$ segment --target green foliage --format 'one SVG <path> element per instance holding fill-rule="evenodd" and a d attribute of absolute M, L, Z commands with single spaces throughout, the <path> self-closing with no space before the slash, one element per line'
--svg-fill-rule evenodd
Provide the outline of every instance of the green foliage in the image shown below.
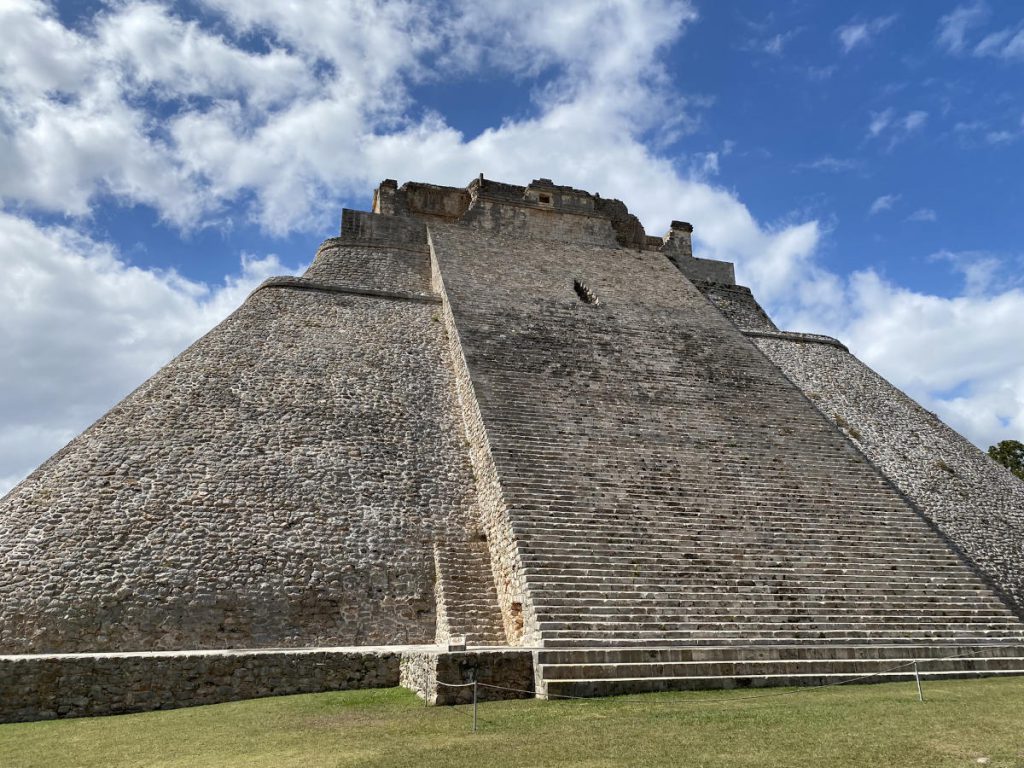
<path fill-rule="evenodd" d="M 988 453 L 991 458 L 1010 469 L 1013 474 L 1024 480 L 1024 444 L 1016 440 L 1005 440 L 988 448 Z"/>
<path fill-rule="evenodd" d="M 653 694 L 578 701 L 518 701 L 481 703 L 479 732 L 473 734 L 471 707 L 426 707 L 409 691 L 394 689 L 291 696 L 125 716 L 0 725 L 0 764 L 5 768 L 339 768 L 422 768 L 443 766 L 560 768 L 564 766 L 703 766 L 718 768 L 790 768 L 794 766 L 936 768 L 964 768 L 984 763 L 989 768 L 1024 767 L 1021 725 L 1024 720 L 1024 678 L 1010 678 L 969 681 L 924 680 L 925 703 L 919 703 L 913 682 L 801 690 L 793 695 L 778 696 L 780 689 Z"/>

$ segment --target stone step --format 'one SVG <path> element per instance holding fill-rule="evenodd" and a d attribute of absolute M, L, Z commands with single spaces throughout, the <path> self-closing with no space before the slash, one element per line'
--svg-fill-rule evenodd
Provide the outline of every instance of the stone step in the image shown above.
<path fill-rule="evenodd" d="M 670 617 L 642 616 L 608 617 L 605 621 L 592 616 L 586 619 L 558 620 L 542 617 L 536 627 L 546 636 L 552 632 L 567 631 L 590 634 L 596 632 L 656 632 L 660 631 L 685 632 L 771 633 L 825 631 L 835 633 L 849 631 L 949 631 L 1018 632 L 1024 635 L 1024 627 L 1018 622 L 1000 622 L 970 621 L 954 622 L 926 619 L 908 620 L 898 616 L 888 620 L 872 616 L 863 617 L 861 621 L 842 621 L 830 620 L 826 617 L 789 617 L 785 620 L 769 621 L 759 617 L 735 617 L 719 621 L 701 618 L 686 620 L 674 620 Z"/>
<path fill-rule="evenodd" d="M 496 594 L 487 543 L 476 539 L 449 539 L 434 544 L 434 556 L 436 572 L 439 583 L 438 597 L 444 600 L 444 605 L 438 607 L 438 615 L 444 615 L 447 620 L 446 626 L 439 626 L 440 639 L 453 636 L 464 636 L 468 645 L 488 645 L 507 642 Z"/>
<path fill-rule="evenodd" d="M 871 643 L 899 643 L 984 644 L 994 642 L 1024 642 L 1024 632 L 993 631 L 947 632 L 919 631 L 902 629 L 893 631 L 813 631 L 804 633 L 792 631 L 750 633 L 738 629 L 730 631 L 710 632 L 660 630 L 656 631 L 603 631 L 599 635 L 560 630 L 545 632 L 540 644 L 545 648 L 618 647 L 626 645 L 641 647 L 659 647 L 671 645 L 691 646 L 809 644 L 830 643 L 844 645 Z"/>
<path fill-rule="evenodd" d="M 795 541 L 710 541 L 695 535 L 664 537 L 663 542 L 645 542 L 642 535 L 632 534 L 621 541 L 610 540 L 606 537 L 597 538 L 581 534 L 578 538 L 566 536 L 556 538 L 545 535 L 519 534 L 517 538 L 521 547 L 537 552 L 552 552 L 557 553 L 577 550 L 583 545 L 590 551 L 613 551 L 623 554 L 637 552 L 648 554 L 676 555 L 697 553 L 702 556 L 711 553 L 730 553 L 783 552 L 792 557 L 807 557 L 884 559 L 911 558 L 918 561 L 960 562 L 949 549 L 937 547 L 926 549 L 909 543 L 904 547 L 883 546 L 874 542 L 862 544 L 858 542 L 827 545 Z"/>
<path fill-rule="evenodd" d="M 876 562 L 815 559 L 797 560 L 781 556 L 715 557 L 667 557 L 623 556 L 606 553 L 587 553 L 574 555 L 539 554 L 527 548 L 520 548 L 520 558 L 525 568 L 598 569 L 611 573 L 641 569 L 651 573 L 670 572 L 694 572 L 707 573 L 709 569 L 729 573 L 770 570 L 781 571 L 831 573 L 858 573 L 866 575 L 893 574 L 927 574 L 937 576 L 959 576 L 978 578 L 967 567 L 957 562 L 944 564 L 882 561 Z"/>
<path fill-rule="evenodd" d="M 890 607 L 894 610 L 904 607 L 926 611 L 932 608 L 942 608 L 952 610 L 983 611 L 1005 616 L 1016 616 L 1001 603 L 983 593 L 949 591 L 930 594 L 922 590 L 893 591 L 887 594 L 881 586 L 872 591 L 838 589 L 832 592 L 822 592 L 819 587 L 801 593 L 795 589 L 800 585 L 788 585 L 789 592 L 738 593 L 725 591 L 721 596 L 707 596 L 704 591 L 667 590 L 662 592 L 639 589 L 617 593 L 604 587 L 593 590 L 569 594 L 557 588 L 541 588 L 529 593 L 532 605 L 549 607 L 554 610 L 583 609 L 604 605 L 622 607 L 641 604 L 654 608 L 661 606 L 697 610 L 734 610 L 749 606 L 759 606 L 784 611 L 788 607 L 813 609 L 818 605 L 830 603 L 854 611 L 859 611 Z"/>
<path fill-rule="evenodd" d="M 758 562 L 825 563 L 849 563 L 875 567 L 902 565 L 919 568 L 924 567 L 938 569 L 965 568 L 964 564 L 950 553 L 922 556 L 907 553 L 863 552 L 851 549 L 833 552 L 817 549 L 791 550 L 783 548 L 726 549 L 691 547 L 676 547 L 648 548 L 639 545 L 631 548 L 590 546 L 583 542 L 576 546 L 554 546 L 520 542 L 520 552 L 529 559 L 565 559 L 571 562 L 582 561 L 637 562 L 641 561 L 660 562 L 733 562 L 739 565 Z"/>
<path fill-rule="evenodd" d="M 608 504 L 588 505 L 573 496 L 563 504 L 550 498 L 534 499 L 518 494 L 506 500 L 517 525 L 550 526 L 555 520 L 566 526 L 595 529 L 685 527 L 691 530 L 786 530 L 787 526 L 811 528 L 820 532 L 832 523 L 851 533 L 862 531 L 868 533 L 889 528 L 900 528 L 905 536 L 931 532 L 931 527 L 908 507 L 889 503 L 871 505 L 861 500 L 848 502 L 830 497 L 823 502 L 790 503 L 784 507 L 768 505 L 732 494 L 726 503 L 715 505 L 705 499 L 699 507 L 683 496 L 675 500 L 657 497 L 650 506 L 641 506 L 630 496 L 623 498 L 623 507 Z"/>
<path fill-rule="evenodd" d="M 690 677 L 744 677 L 771 674 L 802 674 L 826 672 L 853 676 L 882 671 L 911 671 L 916 660 L 920 672 L 928 673 L 940 671 L 1015 670 L 1024 669 L 1024 655 L 980 658 L 926 659 L 919 660 L 905 655 L 901 658 L 832 660 L 810 659 L 770 660 L 690 661 L 665 662 L 541 664 L 537 672 L 546 680 L 585 680 L 635 678 Z"/>
<path fill-rule="evenodd" d="M 633 523 L 576 525 L 567 522 L 560 529 L 561 539 L 549 539 L 553 542 L 563 541 L 575 545 L 598 541 L 612 546 L 623 540 L 655 540 L 667 542 L 693 542 L 699 545 L 754 547 L 772 541 L 784 546 L 813 546 L 819 543 L 845 546 L 886 547 L 900 552 L 949 553 L 948 547 L 929 530 L 922 529 L 910 534 L 905 530 L 895 531 L 893 526 L 836 527 L 835 523 L 824 525 L 820 522 L 804 525 L 763 523 L 758 525 L 732 525 L 725 523 L 671 524 L 664 520 L 647 526 L 638 526 Z M 513 517 L 513 531 L 518 540 L 546 539 L 550 534 L 552 519 L 547 517 L 543 524 L 526 522 Z"/>
<path fill-rule="evenodd" d="M 533 504 L 546 508 L 557 505 L 578 509 L 644 509 L 655 505 L 687 509 L 702 509 L 717 502 L 734 509 L 738 501 L 747 501 L 753 509 L 790 509 L 795 505 L 820 506 L 826 509 L 844 508 L 877 509 L 893 512 L 907 509 L 893 490 L 881 484 L 870 488 L 852 488 L 854 484 L 862 479 L 841 472 L 832 478 L 835 482 L 808 482 L 798 487 L 785 488 L 778 484 L 742 482 L 736 483 L 734 476 L 719 476 L 698 483 L 680 475 L 666 482 L 657 482 L 648 477 L 637 483 L 593 473 L 587 485 L 575 490 L 557 481 L 571 478 L 545 476 L 543 467 L 531 467 L 532 475 L 506 473 L 508 498 L 517 507 Z"/>
<path fill-rule="evenodd" d="M 642 568 L 652 573 L 681 571 L 707 575 L 710 569 L 726 574 L 753 571 L 802 571 L 836 573 L 851 572 L 862 572 L 866 575 L 891 574 L 930 574 L 947 577 L 979 578 L 969 569 L 958 563 L 945 566 L 909 563 L 880 563 L 848 562 L 828 560 L 788 561 L 779 557 L 735 558 L 722 557 L 690 558 L 683 557 L 662 559 L 637 557 L 617 558 L 611 555 L 607 556 L 583 554 L 570 558 L 536 555 L 526 549 L 520 549 L 522 566 L 538 569 L 601 570 L 612 572 Z"/>
<path fill-rule="evenodd" d="M 674 503 L 664 500 L 646 509 L 632 505 L 628 508 L 589 508 L 578 504 L 552 505 L 509 500 L 511 518 L 518 527 L 542 529 L 556 522 L 566 530 L 590 529 L 595 531 L 683 529 L 689 531 L 729 531 L 782 532 L 806 529 L 820 533 L 835 525 L 844 534 L 872 535 L 884 530 L 893 530 L 902 539 L 912 539 L 927 533 L 926 538 L 933 538 L 935 534 L 927 523 L 906 507 L 880 509 L 859 504 L 854 506 L 837 504 L 790 506 L 784 509 L 763 507 L 755 503 L 739 503 L 734 499 L 728 506 L 695 508 L 691 503 Z"/>
<path fill-rule="evenodd" d="M 936 606 L 961 609 L 988 610 L 1003 614 L 1007 612 L 1006 606 L 983 590 L 951 589 L 927 591 L 927 585 L 916 585 L 912 588 L 896 589 L 877 583 L 866 586 L 860 584 L 855 588 L 838 587 L 830 591 L 820 583 L 788 584 L 777 590 L 750 591 L 751 587 L 743 587 L 744 591 L 725 590 L 718 596 L 706 594 L 707 583 L 691 587 L 687 585 L 599 583 L 564 581 L 538 583 L 528 592 L 531 602 L 536 605 L 586 606 L 593 604 L 677 604 L 681 607 L 761 605 L 776 607 L 834 602 L 857 610 L 886 604 L 925 608 Z"/>
<path fill-rule="evenodd" d="M 627 494 L 620 505 L 610 506 L 607 499 L 602 505 L 582 505 L 577 497 L 571 496 L 564 502 L 549 498 L 541 500 L 520 494 L 507 500 L 514 522 L 547 527 L 554 522 L 577 528 L 646 528 L 683 527 L 693 530 L 770 530 L 777 525 L 783 531 L 785 526 L 810 527 L 822 532 L 821 521 L 826 520 L 854 533 L 860 530 L 870 532 L 888 528 L 899 529 L 905 536 L 932 529 L 925 521 L 905 506 L 892 504 L 890 499 L 884 503 L 872 504 L 862 497 L 854 502 L 831 498 L 827 503 L 790 505 L 783 508 L 733 494 L 727 504 L 694 503 L 693 499 L 682 497 L 658 498 L 657 503 L 646 505 Z"/>
<path fill-rule="evenodd" d="M 819 686 L 849 682 L 851 676 L 847 673 L 814 672 L 801 674 L 770 674 L 739 676 L 675 677 L 637 678 L 590 680 L 546 680 L 542 690 L 538 690 L 538 697 L 593 697 L 670 691 L 747 688 Z M 1024 663 L 1016 669 L 965 670 L 921 672 L 922 680 L 937 680 L 1024 675 Z M 912 670 L 871 673 L 873 677 L 857 680 L 861 683 L 915 681 L 915 675 Z"/>
<path fill-rule="evenodd" d="M 996 613 L 963 608 L 939 610 L 923 608 L 900 609 L 871 607 L 867 614 L 863 608 L 821 608 L 784 605 L 719 606 L 697 610 L 687 606 L 653 605 L 642 603 L 633 605 L 607 606 L 553 606 L 534 604 L 534 611 L 546 620 L 561 621 L 576 619 L 616 620 L 622 617 L 653 616 L 661 618 L 691 618 L 745 621 L 765 617 L 794 618 L 813 617 L 817 620 L 827 621 L 869 616 L 881 621 L 898 620 L 902 621 L 933 620 L 1020 623 L 1012 613 Z"/>
<path fill-rule="evenodd" d="M 547 611 L 570 610 L 581 612 L 611 612 L 636 606 L 643 606 L 645 610 L 676 609 L 704 613 L 728 612 L 769 613 L 782 611 L 813 610 L 833 612 L 838 614 L 862 612 L 866 604 L 876 611 L 899 614 L 929 613 L 935 615 L 973 615 L 984 613 L 995 616 L 1017 618 L 1010 609 L 1000 604 L 966 605 L 963 600 L 942 602 L 935 598 L 926 604 L 923 600 L 861 598 L 853 601 L 833 593 L 815 599 L 768 593 L 762 593 L 738 599 L 731 594 L 695 596 L 685 593 L 640 593 L 622 597 L 614 594 L 604 597 L 565 597 L 554 595 L 537 596 L 533 601 L 534 609 Z"/>
<path fill-rule="evenodd" d="M 536 651 L 538 663 L 555 665 L 580 664 L 669 663 L 683 661 L 698 661 L 789 660 L 912 659 L 959 657 L 980 658 L 992 658 L 1005 656 L 1024 657 L 1024 645 L 1013 641 L 981 645 L 932 644 L 922 645 L 903 644 L 839 645 L 759 645 L 750 647 L 737 645 L 696 647 L 692 646 L 574 648 L 570 649 L 543 649 Z"/>
<path fill-rule="evenodd" d="M 524 561 L 539 561 L 550 560 L 572 564 L 608 562 L 612 564 L 623 563 L 650 563 L 654 565 L 673 565 L 681 563 L 695 563 L 711 565 L 733 563 L 744 568 L 747 564 L 792 562 L 798 564 L 829 564 L 848 561 L 867 568 L 891 570 L 929 568 L 937 571 L 966 570 L 966 566 L 952 554 L 939 558 L 919 558 L 914 557 L 881 559 L 870 557 L 858 558 L 855 552 L 848 552 L 846 556 L 833 557 L 830 553 L 814 550 L 803 553 L 794 553 L 784 550 L 751 549 L 737 548 L 731 550 L 690 548 L 658 550 L 647 550 L 640 546 L 631 550 L 608 547 L 590 546 L 583 542 L 579 546 L 571 547 L 519 543 L 520 555 Z"/>
<path fill-rule="evenodd" d="M 619 569 L 609 571 L 598 568 L 569 567 L 559 568 L 554 565 L 533 566 L 528 568 L 524 565 L 524 571 L 529 582 L 537 586 L 560 586 L 607 585 L 609 589 L 631 584 L 641 587 L 654 584 L 664 587 L 685 585 L 690 587 L 709 586 L 754 586 L 758 584 L 783 584 L 792 588 L 816 585 L 830 585 L 836 591 L 847 585 L 890 585 L 894 588 L 927 587 L 942 585 L 979 594 L 991 593 L 984 589 L 984 583 L 968 571 L 957 575 L 901 574 L 897 582 L 892 573 L 878 574 L 865 574 L 838 569 L 823 570 L 807 573 L 797 573 L 792 569 L 770 568 L 749 568 L 740 572 L 709 573 L 701 569 L 686 571 L 680 569 L 675 572 L 653 571 L 642 567 Z"/>

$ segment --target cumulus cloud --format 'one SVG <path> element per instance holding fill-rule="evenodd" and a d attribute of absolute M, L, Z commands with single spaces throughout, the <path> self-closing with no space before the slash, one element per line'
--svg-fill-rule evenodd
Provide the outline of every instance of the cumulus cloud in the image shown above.
<path fill-rule="evenodd" d="M 837 29 L 836 33 L 844 53 L 848 53 L 856 47 L 867 45 L 872 42 L 875 37 L 893 24 L 898 17 L 894 15 L 889 15 L 862 22 L 851 21 Z"/>
<path fill-rule="evenodd" d="M 202 226 L 240 202 L 265 231 L 282 234 L 298 228 L 320 229 L 336 215 L 337 200 L 390 176 L 464 185 L 479 170 L 494 178 L 524 180 L 544 176 L 628 201 L 653 233 L 684 216 L 701 222 L 696 241 L 705 256 L 739 261 L 770 296 L 807 265 L 821 236 L 817 222 L 769 227 L 757 221 L 735 195 L 706 181 L 731 146 L 693 158 L 700 173 L 681 175 L 678 165 L 656 153 L 658 134 L 692 131 L 695 110 L 672 88 L 660 55 L 697 16 L 689 3 L 675 1 L 571 3 L 535 8 L 510 1 L 445 5 L 452 23 L 438 29 L 435 6 L 422 3 L 339 2 L 307 11 L 269 1 L 206 0 L 204 6 L 225 21 L 221 26 L 181 20 L 166 6 L 142 2 L 111 5 L 78 31 L 65 28 L 46 6 L 33 0 L 5 3 L 0 21 L 13 44 L 0 53 L 3 141 L 0 155 L 0 197 L 22 213 L 3 213 L 4 258 L 33 277 L 6 329 L 5 356 L 20 362 L 7 370 L 12 395 L 0 444 L 20 447 L 0 456 L 0 474 L 10 479 L 37 462 L 238 303 L 249 284 L 281 266 L 271 259 L 245 261 L 241 277 L 213 289 L 169 272 L 143 271 L 124 262 L 113 245 L 86 238 L 74 227 L 40 227 L 24 214 L 39 210 L 83 216 L 108 197 L 149 206 L 183 228 Z M 536 77 L 535 114 L 499 124 L 469 139 L 432 112 L 412 118 L 410 85 L 452 72 L 470 72 L 482 62 L 518 77 Z M 260 51 L 246 50 L 239 39 L 261 38 Z M 62 405 L 47 412 L 43 404 L 56 398 Z"/>
<path fill-rule="evenodd" d="M 69 227 L 42 227 L 25 218 L 0 211 L 0 268 L 9 279 L 0 284 L 0 303 L 4 308 L 4 321 L 0 326 L 0 348 L 5 356 L 0 375 L 0 495 L 172 357 L 238 306 L 251 289 L 268 275 L 290 272 L 275 256 L 243 257 L 240 274 L 214 287 L 188 280 L 172 271 L 143 270 L 125 263 L 113 245 L 92 239 Z"/>
<path fill-rule="evenodd" d="M 828 329 L 866 346 L 867 328 L 882 324 L 902 290 L 869 276 L 851 282 L 822 268 L 815 257 L 827 229 L 816 220 L 758 221 L 735 193 L 714 183 L 714 171 L 730 147 L 675 160 L 656 149 L 699 125 L 702 98 L 678 93 L 661 61 L 698 15 L 690 3 L 674 0 L 576 2 L 542 5 L 496 0 L 492 3 L 335 0 L 327 4 L 265 0 L 199 0 L 209 19 L 186 21 L 169 5 L 127 0 L 110 4 L 76 31 L 65 27 L 40 0 L 9 0 L 0 6 L 0 194 L 0 263 L 25 280 L 0 289 L 5 306 L 3 388 L 12 394 L 0 421 L 0 483 L 10 484 L 240 302 L 249 288 L 268 273 L 290 271 L 274 257 L 246 258 L 237 276 L 215 286 L 128 264 L 114 245 L 84 236 L 74 218 L 67 227 L 42 226 L 30 219 L 38 210 L 86 218 L 100 202 L 146 205 L 182 229 L 205 226 L 241 211 L 266 232 L 321 231 L 340 201 L 388 177 L 462 185 L 480 171 L 493 178 L 522 181 L 543 176 L 627 201 L 652 234 L 664 232 L 673 218 L 693 220 L 698 255 L 737 262 L 740 281 L 750 285 L 781 322 L 809 330 Z M 485 66 L 531 86 L 531 111 L 468 137 L 413 101 L 414 86 L 448 77 L 472 77 Z M 895 143 L 925 126 L 926 112 L 873 114 L 868 135 Z M 995 398 L 978 377 L 975 426 L 1004 418 L 1009 400 Z M 846 51 L 863 45 L 894 22 L 881 16 L 839 36 Z M 952 300 L 917 296 L 920 311 Z M 984 323 L 960 329 L 951 320 L 946 329 L 986 333 Z M 980 294 L 969 297 L 980 306 L 1000 299 Z M 844 170 L 846 162 L 817 165 L 821 170 Z M 991 381 L 1006 383 L 1008 374 L 1000 368 Z M 970 407 L 960 402 L 949 413 L 967 413 Z M 868 362 L 889 363 L 884 350 Z"/>
<path fill-rule="evenodd" d="M 956 251 L 942 250 L 931 255 L 928 260 L 935 262 L 947 262 L 955 272 L 960 273 L 964 279 L 964 293 L 969 296 L 980 296 L 991 290 L 995 284 L 996 277 L 1004 268 L 1003 260 L 997 255 L 989 252 L 981 251 Z M 1003 286 L 1014 281 L 1003 278 Z"/>
<path fill-rule="evenodd" d="M 1024 347 L 1018 343 L 1019 320 L 1024 314 L 1024 292 L 1016 288 L 995 293 L 973 292 L 949 298 L 910 291 L 890 283 L 871 270 L 852 275 L 847 286 L 848 320 L 835 329 L 858 355 L 982 447 L 1002 439 L 1017 438 L 1024 433 Z"/>

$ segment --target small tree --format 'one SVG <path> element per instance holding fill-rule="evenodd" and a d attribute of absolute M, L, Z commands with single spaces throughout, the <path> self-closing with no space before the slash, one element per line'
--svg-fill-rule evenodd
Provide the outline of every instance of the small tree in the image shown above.
<path fill-rule="evenodd" d="M 1016 476 L 1024 480 L 1024 444 L 1016 440 L 1005 440 L 988 448 L 988 453 L 991 458 L 1008 468 Z"/>

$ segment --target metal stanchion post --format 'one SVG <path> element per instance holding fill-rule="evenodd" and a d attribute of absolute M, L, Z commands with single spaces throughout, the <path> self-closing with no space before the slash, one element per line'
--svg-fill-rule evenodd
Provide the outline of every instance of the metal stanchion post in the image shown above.
<path fill-rule="evenodd" d="M 917 660 L 915 660 L 913 665 L 919 700 L 921 702 L 923 702 L 923 694 L 921 681 L 919 673 L 918 664 Z"/>
<path fill-rule="evenodd" d="M 478 687 L 474 672 L 472 681 L 473 685 L 473 732 L 477 732 L 477 721 Z"/>

